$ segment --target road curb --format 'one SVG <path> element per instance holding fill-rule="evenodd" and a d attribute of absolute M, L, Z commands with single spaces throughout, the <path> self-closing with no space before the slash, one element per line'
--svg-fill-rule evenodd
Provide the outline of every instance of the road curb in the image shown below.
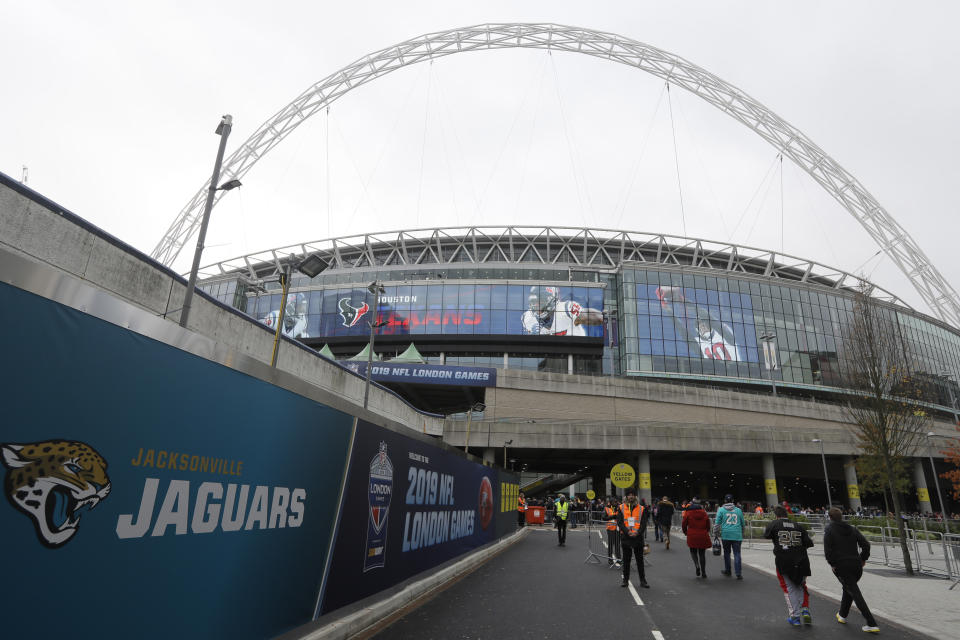
<path fill-rule="evenodd" d="M 299 640 L 346 640 L 379 624 L 398 611 L 444 587 L 505 550 L 520 540 L 530 530 L 526 527 L 506 536 L 461 560 L 435 573 L 408 585 L 397 593 L 385 599 L 372 604 L 342 618 L 298 636 Z"/>

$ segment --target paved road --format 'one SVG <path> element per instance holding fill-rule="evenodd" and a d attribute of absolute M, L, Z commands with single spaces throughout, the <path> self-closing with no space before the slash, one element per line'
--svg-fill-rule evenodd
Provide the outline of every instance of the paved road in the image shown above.
<path fill-rule="evenodd" d="M 407 613 L 373 637 L 379 640 L 409 639 L 426 640 L 476 640 L 586 638 L 690 640 L 699 639 L 774 640 L 799 635 L 828 639 L 869 637 L 860 631 L 863 621 L 854 607 L 846 626 L 835 623 L 836 603 L 812 593 L 810 597 L 813 625 L 797 629 L 786 624 L 786 604 L 775 578 L 745 566 L 743 582 L 721 576 L 721 559 L 708 554 L 709 578 L 697 579 L 684 541 L 678 538 L 669 552 L 657 543 L 648 558 L 647 579 L 652 589 L 638 589 L 635 568 L 629 589 L 620 588 L 620 572 L 604 563 L 584 563 L 588 555 L 587 534 L 582 529 L 570 530 L 566 547 L 558 548 L 553 530 L 533 528 L 521 541 L 418 608 Z M 890 621 L 880 619 L 881 634 L 891 639 L 930 640 L 929 636 L 891 625 Z M 593 550 L 602 551 L 601 537 L 593 531 Z"/>

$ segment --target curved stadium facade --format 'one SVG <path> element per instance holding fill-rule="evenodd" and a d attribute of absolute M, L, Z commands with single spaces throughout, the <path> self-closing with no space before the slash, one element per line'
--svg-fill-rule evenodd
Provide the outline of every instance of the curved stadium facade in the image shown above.
<path fill-rule="evenodd" d="M 847 387 L 841 354 L 856 291 L 865 289 L 894 315 L 916 372 L 938 398 L 938 404 L 949 408 L 960 368 L 960 332 L 927 315 L 915 311 L 887 291 L 856 276 L 803 259 L 730 244 L 641 233 L 593 229 L 531 227 L 428 229 L 362 235 L 301 244 L 228 260 L 203 269 L 202 290 L 268 324 L 277 317 L 281 296 L 277 277 L 289 259 L 317 254 L 330 268 L 311 279 L 293 272 L 283 333 L 316 348 L 327 344 L 338 357 L 351 357 L 367 344 L 375 296 L 366 289 L 373 280 L 384 285 L 377 315 L 376 353 L 388 359 L 413 342 L 428 362 L 595 375 L 638 376 L 777 388 L 783 393 L 829 393 Z M 557 305 L 552 317 L 531 319 L 530 308 L 539 305 Z"/>
<path fill-rule="evenodd" d="M 804 259 L 726 243 L 613 230 L 547 227 L 431 228 L 371 234 L 299 244 L 225 261 L 202 270 L 202 290 L 273 327 L 283 298 L 277 276 L 309 255 L 319 255 L 330 267 L 312 279 L 293 271 L 283 333 L 318 350 L 327 345 L 339 360 L 353 357 L 367 345 L 375 318 L 377 356 L 389 360 L 413 342 L 429 364 L 499 368 L 493 401 L 487 393 L 487 412 L 473 416 L 473 432 L 451 424 L 443 440 L 457 446 L 474 445 L 490 461 L 510 442 L 512 456 L 529 470 L 586 478 L 576 489 L 600 488 L 612 463 L 633 460 L 656 492 L 719 497 L 729 490 L 749 500 L 772 499 L 768 481 L 776 477 L 780 498 L 823 504 L 823 478 L 818 437 L 824 440 L 833 496 L 849 496 L 848 505 L 860 505 L 852 459 L 857 449 L 844 427 L 840 405 L 850 392 L 843 348 L 858 292 L 868 292 L 894 322 L 913 367 L 912 379 L 923 383 L 927 409 L 944 435 L 954 419 L 960 372 L 960 331 L 905 304 L 891 293 L 852 274 Z M 932 509 L 926 487 L 938 481 L 918 457 L 913 468 L 917 492 L 904 498 L 917 509 Z M 377 310 L 368 286 L 374 281 L 384 285 Z M 884 504 L 879 494 L 864 504 Z"/>

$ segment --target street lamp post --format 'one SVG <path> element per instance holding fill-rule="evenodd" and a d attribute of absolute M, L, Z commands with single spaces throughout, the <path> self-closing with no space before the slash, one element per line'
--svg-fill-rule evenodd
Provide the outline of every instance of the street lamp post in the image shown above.
<path fill-rule="evenodd" d="M 769 331 L 759 336 L 764 343 L 764 356 L 765 366 L 769 371 L 772 388 L 772 396 L 777 397 L 777 390 L 775 380 L 773 375 L 773 371 L 776 366 L 776 357 L 775 344 L 776 334 Z"/>
<path fill-rule="evenodd" d="M 290 278 L 292 269 L 289 261 L 283 267 L 280 277 L 282 292 L 276 330 L 275 333 L 275 339 L 271 361 L 271 367 L 275 367 L 277 362 L 280 338 L 285 317 L 285 312 L 287 304 L 287 298 L 289 290 Z"/>
<path fill-rule="evenodd" d="M 507 446 L 513 443 L 513 439 L 504 441 L 503 445 L 504 453 L 504 461 L 503 465 L 505 470 L 507 467 Z"/>
<path fill-rule="evenodd" d="M 465 453 L 469 453 L 469 442 L 472 420 L 474 412 L 480 412 L 484 411 L 486 407 L 483 403 L 478 402 L 470 406 L 467 424 L 467 429 L 465 447 Z"/>
<path fill-rule="evenodd" d="M 279 278 L 282 288 L 282 293 L 275 334 L 275 339 L 271 361 L 271 367 L 276 367 L 278 356 L 280 338 L 285 320 L 285 315 L 292 272 L 294 268 L 308 277 L 313 278 L 329 266 L 318 256 L 314 254 L 294 265 L 295 256 L 291 256 L 283 265 Z"/>
<path fill-rule="evenodd" d="M 947 512 L 943 496 L 941 490 L 936 469 L 932 455 L 930 438 L 937 436 L 934 432 L 927 432 L 928 446 L 928 454 L 933 474 L 934 483 L 937 490 L 938 498 L 940 502 L 941 510 L 941 515 L 945 521 L 947 517 Z"/>
<path fill-rule="evenodd" d="M 205 238 L 216 190 L 229 190 L 241 186 L 240 180 L 233 179 L 218 187 L 220 172 L 226 143 L 232 128 L 232 115 L 224 115 L 215 132 L 221 137 L 201 222 L 195 254 L 181 311 L 179 325 L 186 328 L 191 308 L 193 295 L 198 275 L 199 265 L 204 247 Z"/>
<path fill-rule="evenodd" d="M 822 462 L 823 466 L 825 483 L 828 497 L 828 502 L 827 504 L 828 508 L 832 506 L 832 498 L 825 459 L 823 440 L 819 438 L 816 438 L 811 441 L 820 444 Z"/>
<path fill-rule="evenodd" d="M 380 296 L 385 290 L 382 284 L 378 281 L 373 281 L 367 288 L 369 292 L 375 295 L 372 317 L 372 321 L 367 322 L 370 327 L 370 336 L 368 346 L 369 349 L 366 374 L 365 385 L 363 408 L 367 410 L 372 368 L 372 360 L 374 349 L 375 335 L 375 331 L 381 324 L 377 322 Z"/>

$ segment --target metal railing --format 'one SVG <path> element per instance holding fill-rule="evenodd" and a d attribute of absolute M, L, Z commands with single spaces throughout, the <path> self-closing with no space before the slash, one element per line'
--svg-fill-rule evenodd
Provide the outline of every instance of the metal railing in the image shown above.
<path fill-rule="evenodd" d="M 910 555 L 914 571 L 923 574 L 946 579 L 952 581 L 951 590 L 960 582 L 960 534 L 931 530 L 926 519 L 921 519 L 920 527 L 905 527 L 907 551 Z M 871 545 L 870 564 L 901 568 L 905 566 L 902 547 L 898 530 L 883 519 L 884 524 L 872 525 L 856 525 Z M 770 541 L 763 537 L 763 531 L 774 518 L 768 515 L 761 518 L 747 515 L 746 528 L 743 545 L 749 548 L 762 548 L 770 545 Z M 808 515 L 806 521 L 797 521 L 806 528 L 816 544 L 809 552 L 815 554 L 823 554 L 822 540 L 825 527 L 824 517 Z"/>

